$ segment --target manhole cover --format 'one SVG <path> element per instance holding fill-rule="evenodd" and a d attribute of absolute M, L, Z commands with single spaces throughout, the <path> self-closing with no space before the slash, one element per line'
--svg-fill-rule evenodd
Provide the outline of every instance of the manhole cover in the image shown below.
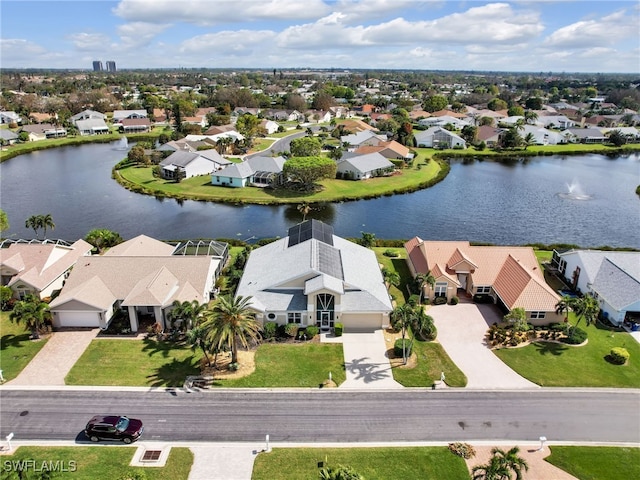
<path fill-rule="evenodd" d="M 141 461 L 146 462 L 158 461 L 160 457 L 162 451 L 160 450 L 146 450 L 142 456 Z"/>

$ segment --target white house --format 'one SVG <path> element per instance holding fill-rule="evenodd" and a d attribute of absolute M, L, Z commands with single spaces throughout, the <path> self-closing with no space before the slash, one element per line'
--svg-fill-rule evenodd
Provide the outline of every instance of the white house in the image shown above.
<path fill-rule="evenodd" d="M 262 322 L 272 321 L 281 324 L 293 323 L 303 326 L 315 325 L 324 331 L 331 330 L 337 321 L 342 323 L 346 332 L 369 331 L 389 327 L 389 315 L 393 308 L 375 253 L 371 250 L 334 235 L 332 227 L 316 220 L 308 220 L 289 229 L 286 237 L 259 248 L 252 250 L 237 290 L 237 295 L 252 297 L 251 308 L 257 313 L 256 318 Z"/>
<path fill-rule="evenodd" d="M 621 325 L 627 315 L 640 316 L 640 252 L 629 252 L 586 250 L 571 250 L 563 253 L 554 251 L 552 263 L 563 277 L 568 285 L 574 290 L 584 294 L 588 293 L 594 295 L 599 301 L 602 312 L 613 324 Z"/>
<path fill-rule="evenodd" d="M 263 119 L 260 125 L 265 131 L 269 135 L 277 132 L 279 128 L 279 124 L 273 120 Z"/>
<path fill-rule="evenodd" d="M 21 123 L 22 121 L 21 117 L 15 112 L 13 111 L 0 111 L 0 124 Z"/>
<path fill-rule="evenodd" d="M 106 115 L 100 112 L 95 111 L 88 109 L 83 111 L 70 117 L 70 121 L 75 125 L 77 125 L 77 122 L 81 120 L 95 119 L 99 119 L 105 121 L 106 119 Z"/>
<path fill-rule="evenodd" d="M 239 163 L 231 164 L 220 170 L 212 173 L 212 185 L 234 187 L 244 187 L 248 185 L 261 186 L 265 186 L 277 184 L 282 181 L 282 172 L 285 161 L 284 157 L 272 157 L 256 156 Z"/>
<path fill-rule="evenodd" d="M 176 151 L 160 162 L 163 178 L 168 179 L 175 179 L 177 170 L 182 170 L 185 178 L 201 175 L 208 175 L 232 163 L 228 160 L 224 159 L 215 149 L 209 149 L 193 152 L 182 150 Z"/>
<path fill-rule="evenodd" d="M 534 125 L 523 125 L 523 129 L 518 133 L 524 138 L 530 133 L 533 135 L 534 141 L 533 143 L 537 145 L 554 145 L 567 143 L 567 137 L 561 133 L 547 129 L 546 128 Z"/>
<path fill-rule="evenodd" d="M 124 119 L 147 118 L 148 116 L 147 111 L 143 109 L 137 110 L 115 110 L 113 114 L 113 124 L 120 123 Z"/>
<path fill-rule="evenodd" d="M 466 148 L 466 141 L 456 134 L 441 127 L 432 127 L 422 131 L 414 131 L 414 136 L 418 147 L 443 148 Z"/>
<path fill-rule="evenodd" d="M 347 153 L 341 158 L 337 165 L 337 172 L 339 177 L 346 179 L 357 180 L 361 180 L 383 175 L 387 173 L 391 173 L 394 169 L 394 164 L 379 152 L 375 152 L 361 155 L 354 155 Z"/>
<path fill-rule="evenodd" d="M 77 120 L 75 123 L 81 136 L 91 135 L 108 134 L 109 132 L 109 128 L 106 124 L 104 120 L 100 118 L 90 118 Z"/>
<path fill-rule="evenodd" d="M 427 127 L 432 127 L 436 126 L 443 127 L 446 125 L 452 125 L 459 130 L 466 126 L 470 124 L 468 121 L 458 118 L 446 115 L 441 116 L 433 116 L 426 118 L 420 119 L 417 124 Z"/>

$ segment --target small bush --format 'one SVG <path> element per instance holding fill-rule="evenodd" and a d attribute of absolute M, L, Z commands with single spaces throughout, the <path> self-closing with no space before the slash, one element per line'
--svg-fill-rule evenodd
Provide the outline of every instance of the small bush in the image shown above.
<path fill-rule="evenodd" d="M 459 298 L 457 296 L 453 296 L 450 301 L 450 304 L 453 305 L 457 305 L 459 302 Z"/>
<path fill-rule="evenodd" d="M 579 328 L 575 327 L 576 328 L 572 328 L 567 337 L 561 339 L 562 342 L 573 345 L 578 345 L 583 343 L 587 338 L 587 332 Z"/>
<path fill-rule="evenodd" d="M 630 355 L 626 348 L 619 347 L 615 347 L 611 349 L 608 359 L 611 363 L 618 365 L 623 365 L 627 362 L 630 357 Z"/>
<path fill-rule="evenodd" d="M 394 355 L 397 357 L 403 357 L 403 339 L 397 339 L 394 344 Z M 404 347 L 407 358 L 411 355 L 412 345 L 412 341 L 408 339 L 404 339 Z"/>
<path fill-rule="evenodd" d="M 343 324 L 339 322 L 338 322 L 334 324 L 334 335 L 337 337 L 342 336 L 344 328 Z"/>
<path fill-rule="evenodd" d="M 285 325 L 285 334 L 288 336 L 292 337 L 296 337 L 299 329 L 299 325 L 294 323 L 289 323 Z"/>
<path fill-rule="evenodd" d="M 228 366 L 228 369 L 231 371 L 236 371 L 238 370 L 240 366 L 239 363 L 235 362 L 234 363 L 230 363 Z"/>
<path fill-rule="evenodd" d="M 316 326 L 309 326 L 305 328 L 305 333 L 307 337 L 307 339 L 311 339 L 317 335 L 319 331 L 319 328 Z"/>
<path fill-rule="evenodd" d="M 268 321 L 264 323 L 263 330 L 263 338 L 266 340 L 271 339 L 275 337 L 277 333 L 277 327 L 278 327 L 276 322 Z"/>
<path fill-rule="evenodd" d="M 399 257 L 399 253 L 396 251 L 389 249 L 388 249 L 383 252 L 384 257 L 385 256 L 395 258 Z"/>
<path fill-rule="evenodd" d="M 473 446 L 467 443 L 459 442 L 449 443 L 448 446 L 449 450 L 456 455 L 461 457 L 467 459 L 473 458 L 476 454 L 475 450 Z"/>
<path fill-rule="evenodd" d="M 567 333 L 571 327 L 572 326 L 568 323 L 554 323 L 550 325 L 549 324 L 549 329 L 553 331 L 564 333 Z"/>
<path fill-rule="evenodd" d="M 432 305 L 442 305 L 447 303 L 447 301 L 446 297 L 440 296 L 434 299 L 432 303 L 434 304 Z"/>

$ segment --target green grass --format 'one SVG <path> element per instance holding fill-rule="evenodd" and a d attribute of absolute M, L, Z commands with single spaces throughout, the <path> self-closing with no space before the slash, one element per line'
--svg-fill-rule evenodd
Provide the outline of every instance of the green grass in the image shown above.
<path fill-rule="evenodd" d="M 406 250 L 402 247 L 374 247 L 373 249 L 380 264 L 390 271 L 395 272 L 400 276 L 400 283 L 398 286 L 390 285 L 389 292 L 392 296 L 398 305 L 403 305 L 410 296 L 405 285 L 412 283 L 413 279 L 406 261 L 407 255 Z M 398 253 L 398 257 L 389 257 L 382 254 L 388 250 Z"/>
<path fill-rule="evenodd" d="M 268 150 L 275 142 L 274 140 L 268 139 L 259 139 L 254 142 L 253 148 L 252 146 L 250 153 L 254 153 L 256 152 Z M 272 152 L 266 152 L 270 154 Z"/>
<path fill-rule="evenodd" d="M 314 203 L 377 197 L 398 192 L 412 191 L 435 182 L 448 171 L 446 164 L 431 161 L 426 164 L 421 159 L 421 169 L 413 168 L 403 169 L 401 174 L 389 177 L 382 177 L 359 181 L 354 181 L 331 179 L 319 182 L 323 189 L 315 193 L 304 193 L 280 189 L 269 189 L 248 187 L 244 188 L 231 188 L 211 185 L 210 175 L 193 177 L 178 183 L 153 177 L 151 167 L 127 167 L 114 172 L 114 178 L 127 188 L 151 195 L 190 198 L 199 200 L 233 203 L 271 204 L 300 203 L 305 202 Z"/>
<path fill-rule="evenodd" d="M 139 473 L 147 480 L 161 480 L 165 479 L 180 480 L 187 480 L 193 461 L 193 453 L 187 448 L 172 447 L 165 466 L 151 468 L 133 467 L 129 466 L 137 448 L 118 446 L 93 447 L 19 447 L 14 454 L 3 457 L 3 472 L 7 467 L 7 462 L 30 459 L 35 460 L 38 467 L 42 468 L 42 462 L 71 470 L 71 465 L 75 465 L 75 471 L 60 472 L 52 478 L 61 479 L 86 480 L 130 478 L 124 476 Z M 28 471 L 33 474 L 33 469 Z"/>
<path fill-rule="evenodd" d="M 640 448 L 614 447 L 585 447 L 563 446 L 550 446 L 551 454 L 545 460 L 581 480 L 626 480 L 634 478 L 640 478 Z"/>
<path fill-rule="evenodd" d="M 413 479 L 436 480 L 460 480 L 469 478 L 468 470 L 463 459 L 449 452 L 447 447 L 386 447 L 382 448 L 310 448 L 288 449 L 277 448 L 268 453 L 260 453 L 255 460 L 252 480 L 318 479 L 318 462 L 328 462 L 324 465 L 335 466 L 339 464 L 350 466 L 367 480 Z"/>
<path fill-rule="evenodd" d="M 187 375 L 199 375 L 199 361 L 202 355 L 199 351 L 193 351 L 187 346 L 170 342 L 159 342 L 155 340 L 105 339 L 95 339 L 89 346 L 67 376 L 65 382 L 69 385 L 137 386 L 162 387 L 173 387 L 182 386 Z"/>
<path fill-rule="evenodd" d="M 495 354 L 511 368 L 529 380 L 541 386 L 574 387 L 595 387 L 640 388 L 640 344 L 626 332 L 615 332 L 593 325 L 586 327 L 583 322 L 579 327 L 588 332 L 588 343 L 583 346 L 575 346 L 546 342 L 537 342 L 522 348 L 493 350 Z M 605 360 L 612 347 L 624 347 L 630 352 L 630 359 L 627 365 L 613 365 Z M 575 318 L 570 318 L 571 323 L 575 325 Z"/>
<path fill-rule="evenodd" d="M 317 387 L 328 378 L 329 372 L 331 372 L 333 381 L 338 385 L 346 380 L 342 344 L 314 343 L 288 344 L 264 343 L 258 347 L 255 358 L 256 366 L 256 371 L 252 374 L 243 378 L 215 381 L 213 385 L 227 387 Z"/>
<path fill-rule="evenodd" d="M 451 387 L 464 387 L 467 383 L 467 378 L 459 368 L 453 362 L 440 344 L 436 342 L 427 342 L 414 340 L 414 351 L 417 356 L 417 366 L 408 370 L 401 367 L 392 369 L 394 379 L 405 387 L 430 387 L 436 380 L 440 381 L 441 373 L 445 373 L 445 383 Z"/>
<path fill-rule="evenodd" d="M 31 331 L 25 331 L 24 325 L 19 325 L 9 320 L 9 312 L 0 312 L 0 368 L 3 372 L 3 377 L 8 381 L 14 379 L 25 367 L 48 341 L 45 337 L 38 340 L 30 340 Z"/>

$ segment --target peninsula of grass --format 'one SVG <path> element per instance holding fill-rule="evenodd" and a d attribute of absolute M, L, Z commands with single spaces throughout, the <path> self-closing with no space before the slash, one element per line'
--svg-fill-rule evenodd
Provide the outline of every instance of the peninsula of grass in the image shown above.
<path fill-rule="evenodd" d="M 406 286 L 414 281 L 406 261 L 407 255 L 406 250 L 402 247 L 374 247 L 373 250 L 376 254 L 378 262 L 388 271 L 397 273 L 400 279 L 399 285 L 389 285 L 389 293 L 398 306 L 403 305 L 407 300 L 409 295 Z M 394 254 L 398 256 L 392 257 L 385 255 L 385 252 Z"/>
<path fill-rule="evenodd" d="M 252 480 L 264 480 L 313 479 L 318 478 L 318 465 L 321 461 L 327 466 L 347 465 L 351 467 L 364 478 L 368 480 L 405 479 L 423 479 L 456 480 L 469 478 L 468 471 L 464 460 L 450 452 L 447 447 L 377 447 L 375 448 L 275 448 L 269 453 L 260 453 L 255 459 Z"/>
<path fill-rule="evenodd" d="M 214 381 L 214 386 L 229 387 L 301 387 L 318 388 L 327 379 L 330 372 L 334 381 L 338 386 L 346 380 L 342 344 L 323 343 L 280 344 L 274 343 L 264 343 L 258 347 L 255 356 L 256 371 L 248 376 L 236 379 L 218 380 Z"/>
<path fill-rule="evenodd" d="M 536 342 L 521 348 L 506 348 L 494 350 L 495 354 L 512 369 L 532 382 L 545 387 L 600 387 L 623 388 L 640 388 L 640 344 L 627 332 L 610 330 L 593 324 L 588 327 L 581 323 L 580 327 L 588 333 L 588 342 L 581 346 L 572 346 L 559 343 L 545 342 Z M 630 358 L 626 365 L 615 365 L 608 362 L 605 358 L 613 347 L 622 347 L 627 349 L 630 354 Z M 575 319 L 572 314 L 569 321 L 575 325 Z"/>
<path fill-rule="evenodd" d="M 41 349 L 47 342 L 46 335 L 37 340 L 30 340 L 31 332 L 25 330 L 24 325 L 14 323 L 9 320 L 9 312 L 0 312 L 0 366 L 2 369 L 4 379 L 7 381 L 14 379 L 25 367 Z"/>
<path fill-rule="evenodd" d="M 415 339 L 413 343 L 413 350 L 415 355 L 417 355 L 417 364 L 414 368 L 396 367 L 392 369 L 393 377 L 397 382 L 406 387 L 431 387 L 433 383 L 440 380 L 442 371 L 445 373 L 445 382 L 448 387 L 465 387 L 467 383 L 467 378 L 451 359 L 440 344 L 436 342 L 428 342 Z"/>
<path fill-rule="evenodd" d="M 171 479 L 178 480 L 187 480 L 193 463 L 193 454 L 187 447 L 173 447 L 170 452 L 165 466 L 151 468 L 133 467 L 129 465 L 138 447 L 112 446 L 70 447 L 47 447 L 23 446 L 18 448 L 14 454 L 3 457 L 3 463 L 5 467 L 19 461 L 34 460 L 36 466 L 42 470 L 43 464 L 58 469 L 51 478 L 71 478 L 75 480 L 113 479 L 136 478 L 151 480 Z M 15 478 L 36 478 L 29 475 L 34 471 L 33 463 L 30 470 L 25 470 L 29 477 L 16 475 Z"/>
<path fill-rule="evenodd" d="M 626 480 L 634 478 L 640 478 L 640 448 L 626 447 L 593 447 L 571 446 L 550 446 L 551 454 L 545 460 L 573 476 L 582 480 Z"/>
<path fill-rule="evenodd" d="M 400 170 L 399 174 L 387 177 L 380 177 L 359 181 L 329 179 L 319 182 L 322 190 L 312 193 L 308 193 L 278 188 L 274 189 L 249 187 L 241 188 L 232 188 L 212 185 L 210 175 L 189 178 L 178 183 L 153 176 L 151 167 L 131 166 L 120 169 L 114 169 L 112 173 L 113 178 L 126 188 L 135 192 L 160 197 L 239 204 L 280 204 L 315 203 L 349 201 L 411 192 L 431 186 L 445 178 L 450 168 L 447 162 L 442 160 L 425 160 L 423 156 L 415 161 L 414 166 Z"/>

